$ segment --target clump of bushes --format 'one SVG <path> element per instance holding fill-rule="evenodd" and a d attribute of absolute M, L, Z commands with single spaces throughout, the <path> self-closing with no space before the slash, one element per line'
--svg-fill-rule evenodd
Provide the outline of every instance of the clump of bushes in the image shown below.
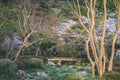
<path fill-rule="evenodd" d="M 68 76 L 60 77 L 56 77 L 50 76 L 52 77 L 39 77 L 34 79 L 39 80 L 81 80 L 81 78 L 72 76 Z"/>
<path fill-rule="evenodd" d="M 120 60 L 115 60 L 113 66 L 113 70 L 119 72 L 120 74 Z"/>
<path fill-rule="evenodd" d="M 120 66 L 120 60 L 115 60 L 113 65 L 116 66 Z"/>
<path fill-rule="evenodd" d="M 0 59 L 0 76 L 2 77 L 9 78 L 9 77 L 13 78 L 11 77 L 15 78 L 17 76 L 16 71 L 17 70 L 16 66 L 14 62 L 8 59 Z"/>
<path fill-rule="evenodd" d="M 24 60 L 19 60 L 16 62 L 18 70 L 19 69 L 24 69 L 22 70 L 29 69 L 35 69 L 40 68 L 38 69 L 43 69 L 43 67 L 40 61 L 33 61 L 26 59 L 22 59 Z"/>
<path fill-rule="evenodd" d="M 76 53 L 74 49 L 72 49 L 74 48 L 68 45 L 64 45 L 62 46 L 58 46 L 57 49 L 57 54 L 58 52 L 57 56 L 62 57 L 75 57 L 76 56 L 75 52 Z"/>
<path fill-rule="evenodd" d="M 111 72 L 105 74 L 106 79 L 115 80 L 120 80 L 120 73 L 115 71 L 111 71 Z"/>
<path fill-rule="evenodd" d="M 113 70 L 116 71 L 120 73 L 120 66 L 113 66 Z"/>

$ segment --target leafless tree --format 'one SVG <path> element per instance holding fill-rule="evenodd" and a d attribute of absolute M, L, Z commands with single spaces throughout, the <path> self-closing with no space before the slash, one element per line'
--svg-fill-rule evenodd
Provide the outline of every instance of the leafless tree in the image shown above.
<path fill-rule="evenodd" d="M 33 10 L 36 8 L 31 9 L 31 6 L 29 5 L 33 5 L 32 4 L 30 0 L 24 0 L 23 3 L 24 5 L 22 6 L 24 6 L 21 13 L 20 14 L 16 14 L 18 19 L 19 26 L 18 27 L 18 31 L 20 31 L 21 35 L 23 38 L 23 42 L 19 49 L 16 53 L 13 58 L 14 58 L 15 62 L 17 60 L 21 53 L 23 51 L 28 47 L 34 44 L 35 43 L 40 42 L 45 39 L 46 36 L 50 36 L 52 32 L 53 28 L 52 30 L 50 18 L 47 14 L 46 16 L 46 13 L 44 11 L 40 10 L 39 11 Z M 37 53 L 36 54 L 37 56 Z"/>

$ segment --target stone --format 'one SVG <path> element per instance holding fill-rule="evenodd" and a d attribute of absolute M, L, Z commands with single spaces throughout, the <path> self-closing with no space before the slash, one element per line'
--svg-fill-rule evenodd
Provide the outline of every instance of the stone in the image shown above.
<path fill-rule="evenodd" d="M 72 70 L 73 69 L 73 65 L 69 65 L 71 66 L 68 66 L 68 70 Z"/>
<path fill-rule="evenodd" d="M 24 78 L 26 79 L 22 79 L 25 80 L 36 80 L 33 78 Z"/>
<path fill-rule="evenodd" d="M 28 60 L 33 61 L 43 62 L 43 60 L 39 58 L 31 58 Z"/>
<path fill-rule="evenodd" d="M 87 72 L 85 71 L 80 71 L 82 72 L 78 72 L 77 75 L 77 76 L 81 77 L 87 75 Z"/>
<path fill-rule="evenodd" d="M 25 74 L 26 73 L 22 70 L 18 70 L 18 74 L 20 77 L 21 79 Z"/>
<path fill-rule="evenodd" d="M 61 66 L 57 64 L 56 63 L 55 68 L 62 68 L 62 66 Z"/>
<path fill-rule="evenodd" d="M 47 73 L 38 71 L 37 74 L 37 76 L 44 77 L 48 77 L 48 74 Z"/>
<path fill-rule="evenodd" d="M 48 65 L 51 66 L 55 66 L 56 64 L 54 62 L 48 61 Z"/>
<path fill-rule="evenodd" d="M 91 66 L 87 66 L 83 69 L 87 70 L 91 70 Z"/>
<path fill-rule="evenodd" d="M 68 68 L 73 68 L 73 65 L 69 65 L 71 66 L 68 66 Z"/>
<path fill-rule="evenodd" d="M 22 70 L 18 70 L 18 74 L 21 79 L 33 78 L 31 76 L 31 75 Z"/>

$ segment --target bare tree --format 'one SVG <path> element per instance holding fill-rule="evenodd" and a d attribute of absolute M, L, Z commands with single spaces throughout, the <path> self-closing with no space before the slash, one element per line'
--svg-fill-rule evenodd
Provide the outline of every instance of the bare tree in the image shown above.
<path fill-rule="evenodd" d="M 21 14 L 17 15 L 18 19 L 19 26 L 18 28 L 20 29 L 18 29 L 21 33 L 23 38 L 23 42 L 19 49 L 16 53 L 13 58 L 14 58 L 15 62 L 17 60 L 22 51 L 23 51 L 28 47 L 34 44 L 35 43 L 39 42 L 45 38 L 46 36 L 50 36 L 50 35 L 52 32 L 52 28 L 50 26 L 50 20 L 47 18 L 50 17 L 46 15 L 44 11 L 37 11 L 36 13 L 36 11 L 32 9 L 33 10 L 28 10 L 32 7 L 30 6 L 31 4 L 30 0 L 24 0 L 24 7 Z"/>
<path fill-rule="evenodd" d="M 107 0 L 103 0 L 104 2 L 104 11 L 102 21 L 102 29 L 101 33 L 100 42 L 97 42 L 96 37 L 96 24 L 95 26 L 96 22 L 95 24 L 96 20 L 95 22 L 96 18 L 96 1 L 98 0 L 89 0 L 91 1 L 85 0 L 85 4 L 87 9 L 87 16 L 89 23 L 90 27 L 88 30 L 88 28 L 84 23 L 82 19 L 81 8 L 80 3 L 79 5 L 79 0 L 77 0 L 77 7 L 75 3 L 74 4 L 74 8 L 70 3 L 70 6 L 73 11 L 73 17 L 74 15 L 77 20 L 78 18 L 78 22 L 83 28 L 86 32 L 88 37 L 87 36 L 86 45 L 87 55 L 92 67 L 92 74 L 94 78 L 95 74 L 95 65 L 97 68 L 97 70 L 100 76 L 102 76 L 105 70 L 106 61 L 105 50 L 105 45 L 104 47 L 105 41 L 104 42 L 105 38 L 106 26 L 107 13 L 106 6 Z M 94 58 L 93 60 L 90 55 L 91 55 L 89 49 L 91 46 L 92 52 L 92 54 Z M 100 45 L 100 50 L 98 50 L 98 45 Z M 89 46 L 90 43 L 90 47 Z M 99 55 L 98 53 L 99 51 Z"/>
<path fill-rule="evenodd" d="M 117 26 L 116 31 L 114 35 L 114 37 L 112 43 L 112 50 L 110 59 L 108 69 L 108 71 L 112 71 L 113 63 L 114 56 L 115 52 L 115 45 L 118 35 L 118 34 L 120 31 L 120 0 L 115 0 L 114 2 L 116 6 L 117 10 L 118 17 L 117 22 Z"/>
<path fill-rule="evenodd" d="M 87 16 L 90 27 L 88 28 L 84 23 L 82 19 L 81 8 L 80 3 L 79 5 L 79 0 L 77 0 L 77 7 L 75 2 L 73 2 L 73 6 L 74 5 L 73 7 L 70 3 L 70 8 L 71 6 L 73 17 L 74 15 L 77 20 L 78 18 L 78 22 L 82 28 L 86 31 L 87 35 L 86 44 L 87 55 L 92 67 L 92 74 L 94 78 L 95 74 L 94 76 L 95 72 L 95 65 L 97 68 L 97 70 L 99 74 L 99 76 L 102 76 L 104 74 L 106 67 L 106 56 L 105 45 L 106 29 L 107 13 L 107 9 L 106 4 L 107 6 L 107 0 L 103 0 L 104 11 L 103 14 L 102 19 L 102 23 L 100 20 L 101 26 L 101 31 L 99 40 L 99 42 L 96 38 L 98 34 L 97 29 L 96 31 L 96 26 L 98 26 L 97 22 L 96 21 L 96 6 L 95 8 L 97 0 L 85 0 L 85 3 L 87 11 Z M 113 1 L 115 2 L 117 10 L 118 16 L 117 28 L 115 33 L 114 34 L 114 38 L 112 44 L 112 52 L 109 63 L 108 70 L 108 71 L 112 71 L 113 64 L 114 54 L 115 47 L 115 43 L 117 39 L 118 34 L 120 30 L 120 1 L 118 0 Z M 89 52 L 90 48 L 91 48 L 92 49 L 92 53 Z M 91 54 L 93 55 L 94 59 L 91 57 Z M 90 45 L 90 47 L 88 46 Z"/>

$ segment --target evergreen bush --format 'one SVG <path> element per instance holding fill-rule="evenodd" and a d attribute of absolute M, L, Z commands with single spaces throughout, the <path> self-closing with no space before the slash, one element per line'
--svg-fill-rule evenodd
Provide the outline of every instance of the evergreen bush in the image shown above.
<path fill-rule="evenodd" d="M 14 62 L 8 59 L 0 59 L 0 76 L 3 77 L 7 78 L 8 76 L 8 78 L 11 77 L 15 78 L 17 76 L 16 71 L 17 70 L 16 66 Z"/>
<path fill-rule="evenodd" d="M 16 62 L 17 64 L 18 69 L 35 69 L 40 68 L 38 69 L 43 69 L 42 65 L 40 61 L 31 61 L 27 59 L 22 59 L 24 60 L 20 60 Z"/>

